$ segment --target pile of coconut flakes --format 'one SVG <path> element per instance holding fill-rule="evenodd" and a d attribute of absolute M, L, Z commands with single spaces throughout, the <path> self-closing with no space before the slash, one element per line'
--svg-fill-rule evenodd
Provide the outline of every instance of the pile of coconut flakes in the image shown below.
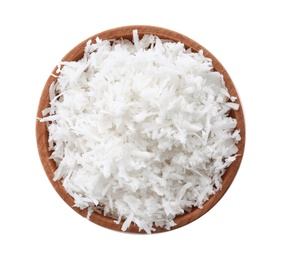
<path fill-rule="evenodd" d="M 88 219 L 95 210 L 112 217 L 118 222 L 125 220 L 121 230 L 125 231 L 133 222 L 141 229 L 151 234 L 157 226 L 169 229 L 175 225 L 174 217 L 196 207 L 202 207 L 209 197 L 221 188 L 222 176 L 229 165 L 235 160 L 237 151 L 236 143 L 240 140 L 239 130 L 236 130 L 236 120 L 228 116 L 230 109 L 238 109 L 239 105 L 234 102 L 236 98 L 230 96 L 224 82 L 222 75 L 214 71 L 211 60 L 203 56 L 203 52 L 195 53 L 185 49 L 184 44 L 162 40 L 152 35 L 146 35 L 140 40 L 136 29 L 133 33 L 133 42 L 126 40 L 106 40 L 96 39 L 96 43 L 88 42 L 85 48 L 84 57 L 79 61 L 61 62 L 58 70 L 59 75 L 50 88 L 50 107 L 43 111 L 42 122 L 48 122 L 49 140 L 49 148 L 52 152 L 52 158 L 57 164 L 54 180 L 61 180 L 65 189 L 75 200 L 75 206 L 81 209 L 88 208 Z"/>

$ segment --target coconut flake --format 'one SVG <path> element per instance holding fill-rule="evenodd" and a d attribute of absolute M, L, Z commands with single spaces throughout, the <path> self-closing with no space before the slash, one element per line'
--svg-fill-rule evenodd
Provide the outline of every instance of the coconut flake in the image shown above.
<path fill-rule="evenodd" d="M 190 210 L 194 207 L 202 208 L 205 202 L 221 187 L 222 177 L 227 167 L 236 159 L 237 147 L 240 138 L 236 120 L 228 116 L 231 109 L 238 110 L 240 105 L 234 102 L 236 98 L 230 96 L 224 83 L 222 75 L 213 70 L 212 61 L 204 56 L 202 51 L 195 53 L 185 49 L 183 44 L 160 39 L 152 35 L 146 35 L 140 40 L 136 30 L 133 30 L 133 42 L 126 40 L 102 40 L 97 38 L 95 43 L 87 42 L 83 59 L 76 62 L 61 62 L 58 67 L 59 76 L 50 87 L 50 107 L 44 110 L 41 122 L 48 122 L 49 140 L 49 147 L 52 151 L 52 158 L 58 166 L 54 176 L 54 181 L 61 180 L 65 189 L 75 200 L 75 206 L 81 209 L 88 208 L 88 219 L 94 211 L 115 218 L 118 224 L 124 219 L 122 230 L 126 230 L 134 222 L 138 227 L 148 233 L 155 231 L 155 227 L 162 227 L 168 230 L 175 225 L 174 217 Z"/>

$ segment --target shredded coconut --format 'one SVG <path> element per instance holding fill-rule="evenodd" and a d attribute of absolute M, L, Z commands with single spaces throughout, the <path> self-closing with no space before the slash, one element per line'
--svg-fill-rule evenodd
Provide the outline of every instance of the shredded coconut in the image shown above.
<path fill-rule="evenodd" d="M 235 130 L 237 121 L 229 116 L 230 109 L 240 109 L 235 97 L 230 97 L 221 74 L 214 71 L 211 60 L 203 56 L 203 51 L 194 53 L 179 42 L 164 41 L 153 35 L 146 35 L 140 40 L 136 29 L 133 33 L 133 42 L 126 40 L 106 40 L 96 39 L 96 43 L 88 42 L 85 48 L 84 56 L 80 61 L 62 62 L 58 67 L 59 75 L 50 88 L 50 107 L 43 111 L 42 122 L 48 122 L 49 140 L 49 148 L 52 152 L 51 158 L 57 163 L 57 169 L 54 176 L 55 181 L 61 180 L 66 191 L 74 198 L 75 206 L 81 209 L 88 208 L 88 219 L 94 211 L 115 218 L 117 223 L 125 219 L 122 229 L 124 232 L 132 222 L 148 233 L 153 232 L 157 226 L 169 229 L 175 225 L 174 217 L 196 207 L 202 208 L 204 203 L 221 188 L 222 176 L 229 165 L 235 160 L 237 151 L 236 143 L 240 140 L 239 130 Z"/>

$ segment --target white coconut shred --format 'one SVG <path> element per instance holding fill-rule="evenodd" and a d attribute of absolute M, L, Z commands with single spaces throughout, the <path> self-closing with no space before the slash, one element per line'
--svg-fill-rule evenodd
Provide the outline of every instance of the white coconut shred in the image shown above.
<path fill-rule="evenodd" d="M 138 225 L 139 229 L 151 234 L 157 226 L 169 229 L 175 225 L 174 217 L 196 207 L 202 207 L 207 200 L 221 188 L 222 176 L 229 165 L 235 160 L 238 150 L 236 146 L 240 139 L 239 131 L 236 127 L 237 121 L 229 116 L 230 109 L 239 109 L 239 106 L 229 94 L 221 74 L 213 70 L 212 61 L 204 56 L 202 51 L 195 53 L 185 49 L 184 43 L 164 41 L 153 35 L 146 35 L 140 40 L 136 30 L 133 30 L 133 42 L 126 40 L 106 40 L 96 39 L 96 43 L 88 42 L 82 59 L 76 62 L 62 62 L 58 69 L 59 75 L 56 81 L 50 86 L 50 107 L 44 110 L 41 122 L 48 122 L 49 140 L 49 149 L 53 151 L 51 157 L 57 164 L 54 180 L 61 180 L 65 189 L 75 200 L 75 206 L 81 209 L 88 208 L 88 218 L 93 211 L 101 210 L 102 214 L 114 217 L 117 223 L 125 219 L 122 229 L 124 232 L 132 222 Z"/>

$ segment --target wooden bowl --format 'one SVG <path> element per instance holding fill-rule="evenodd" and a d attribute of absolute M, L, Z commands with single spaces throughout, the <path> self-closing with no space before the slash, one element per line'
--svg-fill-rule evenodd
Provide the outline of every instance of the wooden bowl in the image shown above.
<path fill-rule="evenodd" d="M 69 53 L 64 56 L 63 61 L 76 61 L 82 58 L 86 42 L 90 39 L 95 43 L 96 36 L 103 40 L 110 39 L 114 39 L 123 38 L 132 40 L 132 30 L 137 29 L 140 37 L 146 34 L 151 34 L 156 35 L 160 38 L 184 43 L 186 48 L 191 48 L 195 53 L 202 49 L 205 57 L 211 58 L 216 71 L 220 72 L 224 77 L 225 83 L 231 96 L 237 97 L 237 102 L 241 105 L 238 111 L 231 111 L 231 116 L 237 120 L 237 129 L 240 129 L 241 140 L 238 144 L 238 152 L 239 156 L 237 158 L 226 171 L 223 177 L 222 185 L 222 189 L 217 192 L 205 203 L 202 209 L 195 208 L 190 212 L 176 217 L 174 221 L 177 225 L 171 229 L 179 228 L 188 224 L 202 216 L 212 208 L 221 199 L 228 189 L 233 181 L 236 175 L 241 163 L 244 151 L 245 141 L 245 125 L 242 107 L 240 102 L 239 96 L 229 75 L 222 65 L 209 51 L 199 44 L 191 39 L 179 33 L 167 29 L 151 26 L 126 26 L 118 28 L 112 29 L 97 34 L 85 40 L 72 49 Z M 67 194 L 60 181 L 53 181 L 54 173 L 56 169 L 56 165 L 54 161 L 50 159 L 51 151 L 48 150 L 48 131 L 45 123 L 40 123 L 37 119 L 36 124 L 36 134 L 38 150 L 41 161 L 48 178 L 56 191 L 60 196 L 71 208 L 84 217 L 87 215 L 87 209 L 83 210 L 73 206 L 74 202 L 73 198 Z M 90 221 L 107 228 L 120 231 L 123 223 L 116 224 L 112 218 L 106 217 L 97 213 L 93 213 L 90 218 Z M 46 83 L 41 96 L 37 113 L 37 117 L 42 117 L 42 110 L 49 106 L 49 89 L 50 85 L 56 78 L 50 75 Z M 139 233 L 138 226 L 131 224 L 126 232 Z M 168 230 L 162 228 L 156 228 L 156 232 L 163 232 Z M 53 71 L 52 74 L 56 75 L 57 66 Z M 142 230 L 140 233 L 144 233 Z"/>

